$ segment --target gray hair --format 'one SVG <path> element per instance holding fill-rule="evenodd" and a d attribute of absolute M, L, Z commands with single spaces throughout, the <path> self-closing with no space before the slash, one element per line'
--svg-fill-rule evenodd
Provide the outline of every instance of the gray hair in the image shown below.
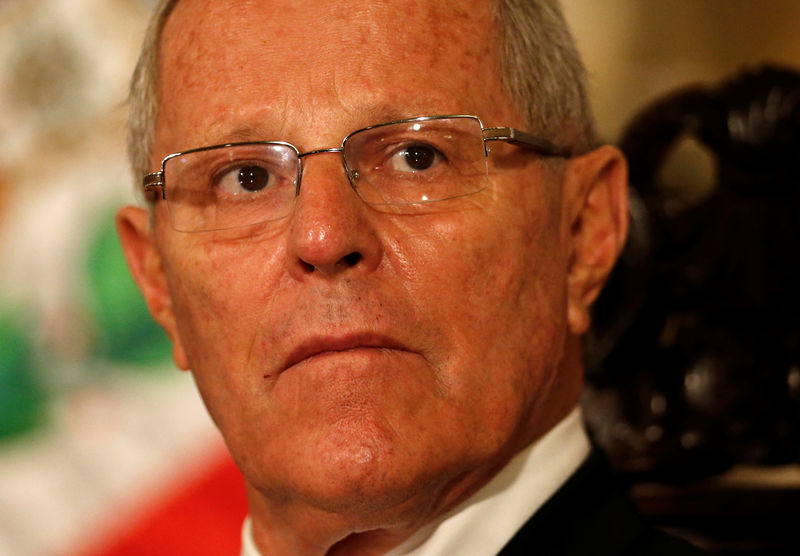
<path fill-rule="evenodd" d="M 576 45 L 565 20 L 558 0 L 498 0 L 495 5 L 502 41 L 502 50 L 499 70 L 502 87 L 519 110 L 528 129 L 549 139 L 555 144 L 567 146 L 575 152 L 584 152 L 595 144 L 594 122 L 588 98 L 586 72 Z"/>
<path fill-rule="evenodd" d="M 578 152 L 586 151 L 594 142 L 594 126 L 586 91 L 586 72 L 557 0 L 495 0 L 495 17 L 499 22 L 502 45 L 502 52 L 499 71 L 502 86 L 522 115 L 528 130 L 542 135 L 555 143 L 567 146 Z M 150 157 L 152 152 L 158 108 L 157 88 L 160 39 L 167 20 L 179 0 L 161 0 L 146 33 L 141 53 L 132 77 L 130 89 L 127 145 L 129 157 L 134 176 L 142 176 L 149 172 Z"/>
<path fill-rule="evenodd" d="M 158 95 L 157 90 L 161 35 L 166 23 L 178 0 L 161 0 L 157 7 L 146 31 L 141 51 L 131 79 L 128 102 L 129 110 L 127 125 L 127 147 L 129 160 L 136 185 L 140 178 L 150 172 L 150 160 L 155 138 L 155 130 L 158 113 Z"/>

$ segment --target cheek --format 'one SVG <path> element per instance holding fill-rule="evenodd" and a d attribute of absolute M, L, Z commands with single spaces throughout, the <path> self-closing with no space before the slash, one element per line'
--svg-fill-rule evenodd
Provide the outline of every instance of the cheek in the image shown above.
<path fill-rule="evenodd" d="M 391 251 L 401 253 L 394 257 L 404 278 L 409 297 L 414 299 L 419 310 L 436 325 L 442 339 L 436 342 L 436 362 L 442 369 L 443 378 L 451 388 L 482 388 L 497 380 L 516 388 L 533 373 L 541 375 L 543 367 L 555 367 L 562 340 L 559 331 L 565 319 L 565 266 L 557 218 L 550 218 L 551 211 L 526 211 L 509 203 L 503 205 L 506 210 L 494 218 L 486 218 L 486 211 L 465 211 L 463 221 L 433 221 L 423 234 L 406 229 L 400 236 L 410 244 L 395 246 Z M 528 205 L 542 207 L 541 203 Z"/>
<path fill-rule="evenodd" d="M 231 319 L 231 315 L 244 311 L 240 316 L 246 319 L 248 306 L 244 301 L 258 296 L 260 287 L 265 277 L 262 269 L 254 268 L 253 259 L 239 260 L 233 265 L 231 258 L 215 249 L 187 250 L 177 266 L 176 272 L 171 273 L 170 287 L 180 327 L 190 328 L 183 338 L 201 338 L 198 344 L 202 344 L 213 336 L 222 336 L 222 339 L 235 337 L 245 322 L 238 322 Z"/>
<path fill-rule="evenodd" d="M 435 353 L 441 387 L 453 405 L 457 420 L 468 424 L 475 435 L 473 450 L 491 453 L 527 428 L 542 402 L 547 399 L 563 356 L 565 309 L 564 275 L 557 257 L 548 257 L 545 246 L 555 238 L 547 231 L 537 231 L 533 238 L 505 233 L 493 236 L 490 227 L 471 237 L 451 238 L 460 246 L 447 257 L 440 257 L 437 265 L 427 266 L 421 282 L 427 286 L 415 295 L 432 314 L 444 339 L 435 345 L 443 351 Z"/>
<path fill-rule="evenodd" d="M 169 259 L 174 263 L 166 270 L 179 334 L 193 372 L 203 395 L 228 396 L 249 386 L 243 382 L 247 376 L 243 371 L 253 353 L 253 347 L 270 327 L 265 326 L 275 300 L 280 299 L 281 281 L 276 259 L 281 257 L 277 247 L 208 242 L 206 243 L 175 246 Z M 252 256 L 241 255 L 252 251 Z"/>

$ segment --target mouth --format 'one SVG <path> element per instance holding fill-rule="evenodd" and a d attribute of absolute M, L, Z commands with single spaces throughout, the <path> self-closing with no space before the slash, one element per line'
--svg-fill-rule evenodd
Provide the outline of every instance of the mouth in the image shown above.
<path fill-rule="evenodd" d="M 325 354 L 350 351 L 360 349 L 367 349 L 405 351 L 410 351 L 399 342 L 390 337 L 384 335 L 367 333 L 361 333 L 336 336 L 323 336 L 311 338 L 302 342 L 290 352 L 282 367 L 284 371 L 306 360 Z"/>

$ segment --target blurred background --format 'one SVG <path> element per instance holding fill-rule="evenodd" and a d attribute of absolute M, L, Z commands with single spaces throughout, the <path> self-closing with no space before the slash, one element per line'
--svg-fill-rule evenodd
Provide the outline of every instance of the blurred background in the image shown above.
<path fill-rule="evenodd" d="M 124 155 L 125 92 L 153 0 L 0 0 L 0 555 L 60 555 L 101 553 L 136 522 L 147 520 L 227 465 L 221 440 L 208 419 L 188 374 L 174 370 L 164 334 L 151 322 L 126 269 L 113 228 L 113 213 L 120 204 L 133 201 L 132 182 Z M 590 72 L 590 91 L 600 134 L 606 141 L 619 141 L 643 109 L 669 93 L 696 84 L 714 88 L 744 71 L 770 63 L 800 71 L 800 3 L 793 0 L 659 0 L 564 0 L 565 11 Z M 709 153 L 690 147 L 674 162 L 664 164 L 662 179 L 689 189 L 703 188 L 716 179 Z M 786 456 L 775 473 L 784 488 L 800 489 L 800 474 Z M 216 505 L 231 504 L 234 530 L 243 510 L 240 493 Z M 235 476 L 229 473 L 223 479 L 235 485 Z M 800 369 L 794 376 L 800 389 Z"/>

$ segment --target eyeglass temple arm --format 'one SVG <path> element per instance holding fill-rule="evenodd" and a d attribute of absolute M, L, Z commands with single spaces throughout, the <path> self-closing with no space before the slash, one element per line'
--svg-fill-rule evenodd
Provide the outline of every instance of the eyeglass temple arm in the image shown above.
<path fill-rule="evenodd" d="M 154 192 L 160 189 L 161 198 L 165 200 L 165 189 L 163 181 L 163 172 L 157 172 L 145 175 L 143 179 L 143 187 L 146 193 Z"/>
<path fill-rule="evenodd" d="M 557 146 L 548 140 L 514 128 L 508 127 L 492 127 L 483 129 L 483 137 L 484 141 L 503 141 L 524 147 L 534 151 L 542 155 L 568 158 L 574 155 L 570 149 Z"/>

